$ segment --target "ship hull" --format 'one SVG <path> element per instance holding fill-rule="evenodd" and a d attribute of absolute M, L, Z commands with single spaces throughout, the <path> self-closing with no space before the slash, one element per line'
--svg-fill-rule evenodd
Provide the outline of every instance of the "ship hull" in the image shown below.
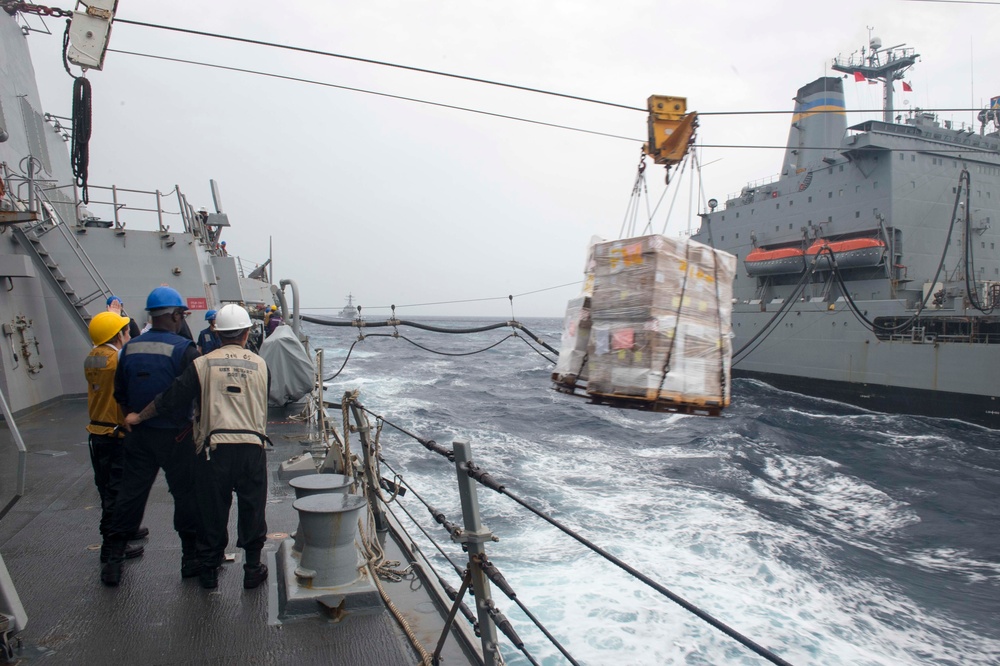
<path fill-rule="evenodd" d="M 795 375 L 751 371 L 734 369 L 732 373 L 734 378 L 754 379 L 779 389 L 838 401 L 879 412 L 920 415 L 929 417 L 952 418 L 976 424 L 993 429 L 1000 429 L 1000 400 L 995 396 L 988 396 L 908 388 L 896 386 L 814 379 Z"/>
<path fill-rule="evenodd" d="M 990 369 L 995 367 L 999 346 L 986 343 L 941 342 L 933 337 L 888 340 L 880 339 L 860 323 L 843 303 L 833 309 L 818 309 L 818 304 L 801 303 L 792 308 L 748 355 L 734 364 L 733 376 L 761 380 L 777 388 L 842 401 L 876 411 L 954 418 L 1000 429 L 1000 392 Z M 735 337 L 734 348 L 739 349 L 773 319 L 775 311 L 748 311 L 738 308 L 733 315 Z M 859 306 L 871 316 L 893 312 L 885 303 L 861 302 Z"/>

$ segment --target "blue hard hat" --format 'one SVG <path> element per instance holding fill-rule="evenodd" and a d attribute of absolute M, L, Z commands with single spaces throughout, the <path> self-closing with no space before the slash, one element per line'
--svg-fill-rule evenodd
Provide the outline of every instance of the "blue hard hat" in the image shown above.
<path fill-rule="evenodd" d="M 107 298 L 106 305 L 109 306 L 115 301 L 122 303 L 122 300 L 118 297 L 114 295 L 112 295 Z"/>
<path fill-rule="evenodd" d="M 205 320 L 208 321 L 214 320 L 216 317 L 217 311 L 215 310 L 208 310 L 205 315 Z"/>
<path fill-rule="evenodd" d="M 185 308 L 186 306 L 179 292 L 171 287 L 165 286 L 161 286 L 152 290 L 147 298 L 145 309 L 149 311 L 172 307 Z"/>

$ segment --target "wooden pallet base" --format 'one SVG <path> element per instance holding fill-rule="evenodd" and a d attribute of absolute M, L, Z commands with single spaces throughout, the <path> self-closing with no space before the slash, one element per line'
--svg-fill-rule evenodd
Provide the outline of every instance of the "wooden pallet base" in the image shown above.
<path fill-rule="evenodd" d="M 628 396 L 616 394 L 588 393 L 587 396 L 592 404 L 601 404 L 621 408 L 660 412 L 678 413 L 691 415 L 720 416 L 723 406 L 716 404 L 696 404 L 675 401 L 667 398 L 653 400 L 632 396 Z"/>

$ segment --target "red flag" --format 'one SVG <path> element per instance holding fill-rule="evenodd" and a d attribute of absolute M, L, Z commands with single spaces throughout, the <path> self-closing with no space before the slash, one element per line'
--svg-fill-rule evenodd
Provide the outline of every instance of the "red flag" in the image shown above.
<path fill-rule="evenodd" d="M 902 88 L 904 92 L 912 92 L 912 88 L 909 83 L 905 82 L 902 82 Z"/>
<path fill-rule="evenodd" d="M 862 82 L 866 80 L 865 76 L 859 71 L 855 71 L 854 73 L 854 77 L 856 82 Z"/>

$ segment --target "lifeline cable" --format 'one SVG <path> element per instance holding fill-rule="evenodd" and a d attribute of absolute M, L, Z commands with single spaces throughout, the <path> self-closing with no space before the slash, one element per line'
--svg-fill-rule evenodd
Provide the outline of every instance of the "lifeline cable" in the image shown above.
<path fill-rule="evenodd" d="M 488 473 L 483 472 L 479 467 L 470 462 L 467 469 L 469 476 L 488 488 L 508 497 L 529 511 L 655 590 L 661 594 L 769 661 L 780 666 L 791 666 L 788 662 L 753 641 L 671 591 L 662 585 L 546 514 L 532 506 L 523 499 L 507 490 L 505 485 L 498 482 Z M 433 441 L 422 438 L 389 421 L 380 415 L 359 404 L 360 409 L 378 418 L 395 429 L 407 435 L 433 452 L 437 453 L 453 462 L 453 452 L 447 450 Z"/>

